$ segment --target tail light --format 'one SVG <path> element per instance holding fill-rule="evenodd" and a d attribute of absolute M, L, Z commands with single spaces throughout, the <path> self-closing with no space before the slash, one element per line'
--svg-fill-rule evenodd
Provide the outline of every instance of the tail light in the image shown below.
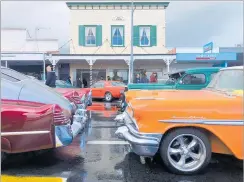
<path fill-rule="evenodd" d="M 53 119 L 54 125 L 63 125 L 68 123 L 69 121 L 70 120 L 66 118 L 64 114 L 63 110 L 59 105 L 55 105 L 54 107 L 53 114 Z"/>
<path fill-rule="evenodd" d="M 73 92 L 73 94 L 72 98 L 75 104 L 83 104 L 81 102 L 81 98 L 80 98 L 78 93 L 77 92 Z"/>
<path fill-rule="evenodd" d="M 82 104 L 81 101 L 80 97 L 78 96 L 73 96 L 72 98 L 75 104 Z"/>

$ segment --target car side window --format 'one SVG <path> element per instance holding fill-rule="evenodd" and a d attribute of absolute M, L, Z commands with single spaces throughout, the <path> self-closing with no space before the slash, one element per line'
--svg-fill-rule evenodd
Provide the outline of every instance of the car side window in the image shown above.
<path fill-rule="evenodd" d="M 206 83 L 206 78 L 205 74 L 187 74 L 182 80 L 181 84 L 188 85 L 201 85 Z"/>
<path fill-rule="evenodd" d="M 94 88 L 103 88 L 104 87 L 104 83 L 100 82 L 98 82 L 94 84 L 93 87 Z"/>

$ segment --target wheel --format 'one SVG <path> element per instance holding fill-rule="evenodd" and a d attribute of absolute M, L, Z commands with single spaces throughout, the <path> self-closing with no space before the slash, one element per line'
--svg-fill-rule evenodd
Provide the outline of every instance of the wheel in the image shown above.
<path fill-rule="evenodd" d="M 204 169 L 209 163 L 211 159 L 212 152 L 211 151 L 211 146 L 208 137 L 204 133 L 197 129 L 189 128 L 180 128 L 173 131 L 166 135 L 163 140 L 160 147 L 160 155 L 165 165 L 172 173 L 179 174 L 194 174 L 198 173 Z"/>
<path fill-rule="evenodd" d="M 106 92 L 105 95 L 105 101 L 107 102 L 111 102 L 113 98 L 111 93 L 110 92 Z"/>

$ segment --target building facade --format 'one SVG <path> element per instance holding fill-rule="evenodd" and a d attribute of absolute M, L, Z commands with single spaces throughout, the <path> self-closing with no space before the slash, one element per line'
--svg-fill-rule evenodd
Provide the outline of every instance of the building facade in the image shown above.
<path fill-rule="evenodd" d="M 79 78 L 90 79 L 91 75 L 93 80 L 100 79 L 101 76 L 105 78 L 108 76 L 113 77 L 116 73 L 126 84 L 128 81 L 131 46 L 131 30 L 133 29 L 133 42 L 134 64 L 135 73 L 140 72 L 145 68 L 149 77 L 152 72 L 158 72 L 158 77 L 163 77 L 163 73 L 166 72 L 170 63 L 175 57 L 173 53 L 166 54 L 170 51 L 166 48 L 165 27 L 165 18 L 166 10 L 169 4 L 168 2 L 157 1 L 151 2 L 145 2 L 134 1 L 133 28 L 131 27 L 131 1 L 117 1 L 111 2 L 101 1 L 97 2 L 91 1 L 83 1 L 81 2 L 70 2 L 66 3 L 70 11 L 70 33 L 72 41 L 72 45 L 70 47 L 70 53 L 83 56 L 89 56 L 89 60 L 70 60 L 69 66 L 72 79 L 74 82 Z M 90 68 L 94 72 L 90 75 Z M 69 62 L 62 61 L 58 63 L 67 63 Z M 143 56 L 147 54 L 147 58 Z"/>

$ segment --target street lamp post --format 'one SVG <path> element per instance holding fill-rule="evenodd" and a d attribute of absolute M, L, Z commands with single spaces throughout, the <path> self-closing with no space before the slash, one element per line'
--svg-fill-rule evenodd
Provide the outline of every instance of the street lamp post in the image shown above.
<path fill-rule="evenodd" d="M 131 2 L 131 50 L 130 59 L 130 63 L 129 78 L 129 83 L 133 83 L 133 75 L 134 75 L 133 70 L 133 66 L 134 64 L 133 65 L 134 60 L 133 53 L 133 48 L 134 36 L 133 32 L 134 28 L 133 29 L 134 24 L 133 20 L 134 10 L 134 4 L 133 0 Z"/>

